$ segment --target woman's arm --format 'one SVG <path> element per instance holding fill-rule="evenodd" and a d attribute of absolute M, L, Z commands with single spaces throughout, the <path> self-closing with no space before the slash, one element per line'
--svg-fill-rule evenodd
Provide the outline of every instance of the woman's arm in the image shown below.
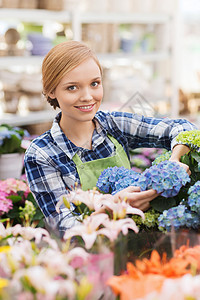
<path fill-rule="evenodd" d="M 190 148 L 188 146 L 180 144 L 177 144 L 177 146 L 176 144 L 172 150 L 172 154 L 170 160 L 176 161 L 180 161 L 181 157 L 190 151 Z"/>
<path fill-rule="evenodd" d="M 190 150 L 190 148 L 188 146 L 180 144 L 178 144 L 174 146 L 172 150 L 172 154 L 169 160 L 172 161 L 174 161 L 178 163 L 186 170 L 189 175 L 191 174 L 191 171 L 189 170 L 189 166 L 185 164 L 180 162 L 182 156 L 189 152 Z"/>
<path fill-rule="evenodd" d="M 146 147 L 149 148 L 164 148 L 168 150 L 172 150 L 175 146 L 179 144 L 176 139 L 179 133 L 183 131 L 188 131 L 196 129 L 195 125 L 184 119 L 155 118 L 151 117 L 145 117 L 140 115 L 123 112 L 113 112 L 107 116 L 113 135 L 120 143 L 120 138 L 123 144 L 128 140 L 128 145 L 129 149 L 142 148 Z M 122 140 L 125 136 L 127 140 Z"/>

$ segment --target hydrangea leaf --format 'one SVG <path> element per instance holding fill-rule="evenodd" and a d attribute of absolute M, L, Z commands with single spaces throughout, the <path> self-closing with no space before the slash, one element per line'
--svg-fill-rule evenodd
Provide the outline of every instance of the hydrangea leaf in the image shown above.
<path fill-rule="evenodd" d="M 167 198 L 160 196 L 158 196 L 158 197 L 152 200 L 151 203 L 151 207 L 157 211 L 160 212 L 164 212 L 162 211 L 167 210 L 172 207 L 176 205 L 177 203 L 176 204 L 176 199 L 173 197 Z"/>
<path fill-rule="evenodd" d="M 191 157 L 199 163 L 200 163 L 200 153 L 194 152 L 192 152 L 191 155 Z"/>
<path fill-rule="evenodd" d="M 190 158 L 188 154 L 186 154 L 181 157 L 181 162 L 189 166 L 190 164 Z"/>
<path fill-rule="evenodd" d="M 2 148 L 3 149 L 3 153 L 12 153 L 19 152 L 20 144 L 21 146 L 21 141 L 16 135 L 12 135 L 12 138 L 10 139 L 6 138 L 4 141 Z M 0 150 L 1 152 L 1 147 Z"/>

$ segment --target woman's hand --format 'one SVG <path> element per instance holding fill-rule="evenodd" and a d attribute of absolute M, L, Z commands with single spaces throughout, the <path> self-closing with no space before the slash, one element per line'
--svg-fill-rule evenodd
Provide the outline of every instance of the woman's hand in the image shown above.
<path fill-rule="evenodd" d="M 150 206 L 150 201 L 157 197 L 159 195 L 155 190 L 151 189 L 147 191 L 143 191 L 141 192 L 139 187 L 130 186 L 120 191 L 114 195 L 109 195 L 112 197 L 112 201 L 115 202 L 121 202 L 124 200 L 133 207 L 137 208 L 143 211 L 147 210 Z M 96 211 L 91 214 L 93 215 L 107 212 L 112 213 L 112 210 L 108 207 L 104 205 L 102 205 L 102 207 Z"/>
<path fill-rule="evenodd" d="M 157 197 L 159 195 L 156 191 L 152 189 L 145 191 L 140 191 L 140 187 L 130 186 L 120 191 L 114 195 L 114 201 L 117 202 L 126 199 L 129 204 L 133 207 L 140 209 L 143 211 L 147 210 L 150 206 L 150 201 Z"/>

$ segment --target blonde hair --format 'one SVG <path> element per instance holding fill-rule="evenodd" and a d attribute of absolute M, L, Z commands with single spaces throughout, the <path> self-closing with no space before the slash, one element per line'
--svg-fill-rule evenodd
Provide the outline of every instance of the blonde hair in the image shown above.
<path fill-rule="evenodd" d="M 48 95 L 55 90 L 57 86 L 63 77 L 69 72 L 76 67 L 85 60 L 92 57 L 99 67 L 102 74 L 102 69 L 98 59 L 93 51 L 86 45 L 77 41 L 67 41 L 59 44 L 54 47 L 48 52 L 43 61 L 42 68 L 43 95 L 47 98 L 47 101 L 55 108 L 60 106 L 56 98 L 54 99 L 50 98 Z"/>

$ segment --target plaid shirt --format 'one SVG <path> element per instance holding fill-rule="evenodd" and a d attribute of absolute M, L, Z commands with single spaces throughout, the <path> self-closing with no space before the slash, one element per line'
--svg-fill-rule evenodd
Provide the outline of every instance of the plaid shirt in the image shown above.
<path fill-rule="evenodd" d="M 181 119 L 174 120 L 166 118 L 160 119 L 146 117 L 135 114 L 120 112 L 108 112 L 98 111 L 95 116 L 94 120 L 96 127 L 93 134 L 92 141 L 92 150 L 82 148 L 75 145 L 67 138 L 60 128 L 59 123 L 61 112 L 57 115 L 50 130 L 33 140 L 25 155 L 25 168 L 30 188 L 47 221 L 50 225 L 58 228 L 61 233 L 76 224 L 76 219 L 66 207 L 61 207 L 59 215 L 56 211 L 56 205 L 61 195 L 66 194 L 67 190 L 72 188 L 76 182 L 80 184 L 79 176 L 72 158 L 77 152 L 83 162 L 108 157 L 114 155 L 115 151 L 113 144 L 107 136 L 108 133 L 114 137 L 123 147 L 129 157 L 129 149 L 145 147 L 165 148 L 169 150 L 173 148 L 177 143 L 175 137 L 182 131 L 196 129 L 194 125 L 185 120 Z M 75 209 L 72 205 L 71 210 Z"/>

